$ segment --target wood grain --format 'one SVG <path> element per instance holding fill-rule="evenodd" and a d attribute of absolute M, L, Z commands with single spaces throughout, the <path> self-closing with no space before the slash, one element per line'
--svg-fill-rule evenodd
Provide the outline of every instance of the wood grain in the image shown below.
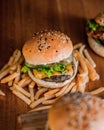
<path fill-rule="evenodd" d="M 85 20 L 88 18 L 92 18 L 98 13 L 104 11 L 104 1 L 102 0 L 49 0 L 16 0 L 1 0 L 0 3 L 0 68 L 7 62 L 14 49 L 18 48 L 21 49 L 24 42 L 28 39 L 32 37 L 33 33 L 41 30 L 48 29 L 52 29 L 59 30 L 65 33 L 70 36 L 74 44 L 75 43 L 80 42 L 80 41 L 86 44 L 87 44 L 87 42 L 85 32 Z M 9 90 L 7 85 L 0 85 L 0 88 L 6 93 L 6 97 L 0 97 L 0 130 L 18 130 L 17 117 L 19 115 L 23 113 L 28 111 L 29 108 L 19 99 L 12 94 Z M 104 63 L 104 59 L 98 56 L 94 53 L 91 50 L 88 45 L 88 50 L 90 51 L 91 55 L 95 61 L 97 65 L 97 71 L 100 75 L 100 80 L 95 82 L 91 83 L 88 84 L 87 90 L 91 90 L 99 87 L 100 86 L 104 87 L 104 68 L 103 70 Z"/>

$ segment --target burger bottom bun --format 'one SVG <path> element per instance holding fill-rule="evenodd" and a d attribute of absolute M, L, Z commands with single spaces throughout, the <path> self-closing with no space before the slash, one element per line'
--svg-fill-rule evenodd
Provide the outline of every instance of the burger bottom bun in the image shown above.
<path fill-rule="evenodd" d="M 76 93 L 70 93 L 62 97 L 56 101 L 50 109 L 49 111 L 48 118 L 48 124 L 51 130 L 104 130 L 104 122 L 103 124 L 104 118 L 104 102 L 100 98 L 93 96 L 88 93 L 83 93 L 83 94 L 79 92 L 74 92 Z"/>
<path fill-rule="evenodd" d="M 66 84 L 71 82 L 75 77 L 77 72 L 78 62 L 73 56 L 73 67 L 74 65 L 73 69 L 74 67 L 74 72 L 73 76 L 69 79 L 63 82 L 58 83 L 54 82 L 49 82 L 35 78 L 35 77 L 32 73 L 31 71 L 28 71 L 29 76 L 33 79 L 31 80 L 33 80 L 38 84 L 41 86 L 49 88 L 58 88 L 63 86 L 66 85 Z"/>
<path fill-rule="evenodd" d="M 100 56 L 104 57 L 104 46 L 103 46 L 99 44 L 92 38 L 88 37 L 88 41 L 89 45 L 94 52 Z"/>

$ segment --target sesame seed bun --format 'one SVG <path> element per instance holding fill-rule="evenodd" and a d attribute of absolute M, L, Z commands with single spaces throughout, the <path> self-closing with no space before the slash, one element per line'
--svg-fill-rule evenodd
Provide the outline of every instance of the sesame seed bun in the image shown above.
<path fill-rule="evenodd" d="M 48 123 L 51 130 L 104 130 L 104 102 L 100 98 L 93 96 L 87 93 L 82 94 L 82 93 L 77 92 L 75 93 L 68 94 L 64 96 L 55 102 L 51 108 L 50 108 L 48 116 Z"/>
<path fill-rule="evenodd" d="M 49 64 L 61 61 L 62 60 L 65 58 L 68 58 L 72 53 L 73 49 L 72 42 L 68 36 L 58 31 L 43 31 L 39 33 L 38 33 L 31 39 L 24 44 L 22 51 L 25 59 L 27 63 L 34 65 L 47 64 Z"/>
<path fill-rule="evenodd" d="M 99 43 L 96 42 L 93 38 L 89 37 L 88 36 L 88 41 L 89 45 L 94 52 L 100 56 L 104 57 L 104 46 L 99 44 Z"/>

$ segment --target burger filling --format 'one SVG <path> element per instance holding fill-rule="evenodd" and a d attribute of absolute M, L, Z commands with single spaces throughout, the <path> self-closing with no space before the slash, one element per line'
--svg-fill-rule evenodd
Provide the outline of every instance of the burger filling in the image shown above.
<path fill-rule="evenodd" d="M 101 26 L 97 23 L 96 22 L 94 19 L 90 19 L 92 20 L 87 20 L 87 25 L 86 32 L 87 30 L 87 35 L 92 38 L 99 44 L 104 46 L 104 26 Z"/>
<path fill-rule="evenodd" d="M 72 76 L 74 72 L 73 71 L 73 67 L 72 56 L 70 56 L 70 58 L 65 59 L 61 61 L 58 63 L 51 64 L 45 65 L 40 65 L 34 66 L 27 63 L 26 62 L 24 66 L 23 66 L 21 71 L 25 73 L 29 70 L 31 70 L 36 78 L 39 79 L 41 79 L 45 81 L 52 82 L 62 82 L 68 79 Z"/>

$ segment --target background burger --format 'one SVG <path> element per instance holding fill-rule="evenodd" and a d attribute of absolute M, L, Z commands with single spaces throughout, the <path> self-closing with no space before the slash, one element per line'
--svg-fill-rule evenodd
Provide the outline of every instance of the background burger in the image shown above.
<path fill-rule="evenodd" d="M 50 130 L 104 130 L 104 102 L 99 98 L 91 95 L 87 93 L 81 93 L 78 92 L 74 93 L 70 93 L 64 96 L 55 102 L 51 108 L 50 108 L 48 116 L 48 124 L 50 128 Z"/>
<path fill-rule="evenodd" d="M 28 72 L 29 76 L 38 84 L 45 87 L 55 88 L 57 87 L 61 87 L 70 82 L 71 82 L 76 75 L 78 62 L 77 62 L 72 53 L 73 51 L 73 47 L 72 42 L 68 36 L 58 31 L 42 31 L 42 32 L 35 34 L 35 36 L 24 44 L 22 51 L 26 62 L 24 66 L 22 68 L 22 72 Z"/>
<path fill-rule="evenodd" d="M 104 57 L 104 12 L 99 14 L 94 18 L 96 19 L 91 19 L 87 21 L 87 30 L 88 42 L 93 51 L 97 54 L 103 57 Z"/>

